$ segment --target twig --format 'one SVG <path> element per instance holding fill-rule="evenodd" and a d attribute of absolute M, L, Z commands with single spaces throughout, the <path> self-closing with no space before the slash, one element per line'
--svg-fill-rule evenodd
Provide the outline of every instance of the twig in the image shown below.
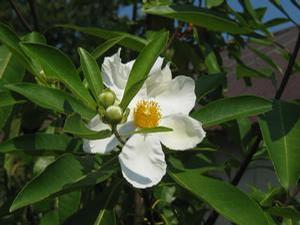
<path fill-rule="evenodd" d="M 300 31 L 299 31 L 297 40 L 292 54 L 289 60 L 289 62 L 285 72 L 279 88 L 276 92 L 275 97 L 278 101 L 281 97 L 290 77 L 292 73 L 295 62 L 300 46 Z M 253 145 L 248 154 L 245 158 L 236 174 L 231 182 L 231 184 L 235 186 L 237 185 L 244 174 L 248 166 L 251 161 L 253 156 L 256 152 L 258 148 L 260 142 L 262 138 L 261 134 L 259 133 L 255 143 Z M 207 225 L 213 225 L 216 221 L 219 215 L 215 210 L 213 210 L 204 224 Z"/>
<path fill-rule="evenodd" d="M 38 31 L 40 31 L 40 28 L 37 15 L 35 4 L 35 1 L 33 0 L 28 0 L 29 6 L 32 13 L 33 21 L 35 30 Z"/>
<path fill-rule="evenodd" d="M 14 0 L 9 0 L 11 6 L 15 12 L 18 17 L 20 21 L 26 29 L 30 32 L 32 31 L 32 29 L 25 19 L 22 15 L 13 1 Z"/>
<path fill-rule="evenodd" d="M 120 135 L 117 130 L 116 126 L 112 126 L 112 131 L 115 136 L 122 145 L 125 145 L 125 142 Z"/>
<path fill-rule="evenodd" d="M 300 32 L 299 30 L 295 47 L 293 52 L 289 60 L 284 76 L 281 82 L 281 84 L 279 88 L 276 93 L 275 98 L 276 99 L 280 99 L 284 91 L 290 77 L 293 71 L 293 67 L 295 63 L 298 53 L 300 46 Z"/>
<path fill-rule="evenodd" d="M 145 214 L 144 199 L 142 195 L 141 190 L 135 189 L 134 190 L 134 216 L 133 225 L 139 225 L 143 224 L 144 214 Z"/>

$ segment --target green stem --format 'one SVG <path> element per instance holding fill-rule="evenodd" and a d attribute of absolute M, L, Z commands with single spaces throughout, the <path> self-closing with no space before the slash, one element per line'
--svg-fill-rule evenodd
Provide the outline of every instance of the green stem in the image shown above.
<path fill-rule="evenodd" d="M 125 141 L 123 140 L 121 136 L 117 130 L 116 126 L 114 124 L 112 127 L 112 131 L 115 136 L 118 140 L 123 146 L 125 145 Z"/>

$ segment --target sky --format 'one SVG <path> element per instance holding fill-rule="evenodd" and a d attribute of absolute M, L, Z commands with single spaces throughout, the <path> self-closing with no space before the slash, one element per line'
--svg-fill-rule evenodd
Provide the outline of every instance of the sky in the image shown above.
<path fill-rule="evenodd" d="M 269 0 L 251 0 L 252 5 L 256 8 L 263 7 L 267 7 L 267 11 L 265 16 L 263 21 L 267 21 L 271 19 L 281 17 L 285 17 L 280 11 L 269 2 Z M 300 10 L 294 6 L 293 5 L 290 0 L 281 0 L 282 5 L 293 19 L 298 23 L 300 23 Z M 132 6 L 121 6 L 118 11 L 118 15 L 121 17 L 127 16 L 129 18 L 133 17 L 132 16 Z M 242 11 L 242 8 L 238 2 L 238 0 L 227 0 L 228 4 L 234 9 L 238 11 Z M 285 24 L 272 28 L 271 31 L 278 31 L 285 28 L 289 27 L 294 25 L 291 23 L 285 23 Z M 299 4 L 300 4 L 300 0 L 296 0 Z M 196 5 L 198 2 L 198 0 L 196 0 L 195 3 Z M 141 12 L 139 12 L 139 15 L 141 15 Z"/>

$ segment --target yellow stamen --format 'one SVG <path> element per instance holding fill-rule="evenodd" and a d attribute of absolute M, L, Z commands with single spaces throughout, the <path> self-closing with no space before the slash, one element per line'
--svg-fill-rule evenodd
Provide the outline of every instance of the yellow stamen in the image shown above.
<path fill-rule="evenodd" d="M 150 100 L 142 100 L 140 101 L 139 101 L 134 109 L 134 121 L 137 126 L 141 128 L 152 128 L 157 127 L 161 118 L 161 114 L 159 106 L 157 102 Z"/>

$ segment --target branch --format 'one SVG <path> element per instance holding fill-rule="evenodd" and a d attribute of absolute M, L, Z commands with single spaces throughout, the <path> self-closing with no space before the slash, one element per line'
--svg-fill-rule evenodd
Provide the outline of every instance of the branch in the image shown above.
<path fill-rule="evenodd" d="M 295 62 L 300 46 L 300 31 L 299 31 L 297 40 L 292 54 L 289 60 L 284 76 L 282 80 L 279 88 L 276 92 L 275 97 L 278 101 L 281 97 L 284 91 L 290 77 L 292 73 Z M 232 185 L 237 186 L 240 180 L 244 174 L 248 166 L 257 150 L 259 146 L 259 144 L 262 139 L 261 133 L 259 133 L 255 142 L 247 155 L 240 166 L 239 170 L 238 170 L 233 179 L 231 182 Z M 216 221 L 219 215 L 215 210 L 213 210 L 204 224 L 207 225 L 213 225 Z"/>
<path fill-rule="evenodd" d="M 139 225 L 143 224 L 144 217 L 145 211 L 144 202 L 144 198 L 142 196 L 142 191 L 137 189 L 134 189 L 134 214 L 133 225 Z"/>
<path fill-rule="evenodd" d="M 14 0 L 9 0 L 11 6 L 15 12 L 18 17 L 20 21 L 26 29 L 30 32 L 32 31 L 32 29 L 25 19 L 22 15 L 13 1 Z"/>
<path fill-rule="evenodd" d="M 240 168 L 239 169 L 236 173 L 234 177 L 231 182 L 232 185 L 237 186 L 238 184 L 245 172 L 248 167 L 248 166 L 252 160 L 253 156 L 256 152 L 259 146 L 260 142 L 262 138 L 260 133 L 259 133 L 254 144 L 252 146 L 250 150 L 241 164 Z M 213 225 L 216 221 L 219 215 L 215 210 L 213 211 L 212 211 L 205 223 L 205 225 Z"/>
<path fill-rule="evenodd" d="M 30 7 L 30 11 L 31 9 L 33 19 L 34 27 L 36 31 L 40 31 L 39 23 L 38 20 L 36 11 L 35 2 L 34 0 L 28 0 L 29 5 Z"/>
<path fill-rule="evenodd" d="M 284 91 L 290 77 L 293 71 L 293 67 L 295 63 L 298 53 L 300 46 L 300 30 L 298 33 L 298 36 L 294 50 L 289 60 L 288 65 L 285 72 L 284 76 L 281 82 L 281 84 L 279 88 L 276 93 L 275 98 L 275 99 L 279 100 L 281 97 Z"/>

